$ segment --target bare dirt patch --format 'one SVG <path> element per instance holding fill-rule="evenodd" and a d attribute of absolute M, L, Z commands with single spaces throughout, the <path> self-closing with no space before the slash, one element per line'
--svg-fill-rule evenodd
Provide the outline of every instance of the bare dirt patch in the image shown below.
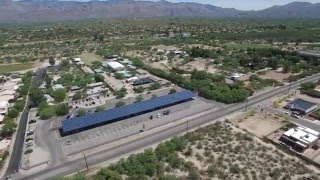
<path fill-rule="evenodd" d="M 274 70 L 272 70 L 261 76 L 261 78 L 266 79 L 274 79 L 281 82 L 285 81 L 285 79 L 286 79 L 292 74 L 286 73 L 278 72 Z"/>
<path fill-rule="evenodd" d="M 94 53 L 85 52 L 83 53 L 79 56 L 83 61 L 85 64 L 90 65 L 91 65 L 92 62 L 97 61 L 102 61 L 103 59 L 101 56 L 97 55 Z"/>
<path fill-rule="evenodd" d="M 268 113 L 257 110 L 257 111 L 253 110 L 249 110 L 249 111 L 238 115 L 236 119 L 232 120 L 233 124 L 240 127 L 241 129 L 245 129 L 259 137 L 263 137 L 269 134 L 285 125 L 285 121 L 286 120 L 281 117 Z"/>

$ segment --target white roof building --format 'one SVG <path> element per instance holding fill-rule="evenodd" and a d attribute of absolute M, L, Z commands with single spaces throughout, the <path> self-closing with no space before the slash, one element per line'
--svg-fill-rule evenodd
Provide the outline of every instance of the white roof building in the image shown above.
<path fill-rule="evenodd" d="M 4 95 L 0 96 L 0 102 L 3 101 L 9 101 L 14 99 L 16 97 L 13 95 Z"/>
<path fill-rule="evenodd" d="M 4 116 L 2 115 L 0 115 L 0 125 L 3 121 L 4 119 Z"/>
<path fill-rule="evenodd" d="M 105 84 L 102 82 L 99 82 L 95 83 L 89 84 L 86 86 L 92 88 L 102 86 Z"/>
<path fill-rule="evenodd" d="M 312 146 L 317 143 L 317 141 L 320 135 L 320 132 L 318 132 L 309 128 L 308 128 L 300 126 L 295 128 L 290 129 L 284 133 L 280 139 L 280 141 L 284 142 L 286 144 L 292 144 L 295 146 L 292 148 L 306 149 Z"/>
<path fill-rule="evenodd" d="M 74 62 L 81 62 L 82 61 L 81 58 L 74 58 Z"/>
<path fill-rule="evenodd" d="M 9 102 L 7 101 L 0 101 L 0 115 L 5 115 L 7 113 L 9 105 Z"/>
<path fill-rule="evenodd" d="M 52 89 L 55 91 L 59 89 L 62 89 L 64 87 L 60 84 L 56 84 L 52 86 Z"/>
<path fill-rule="evenodd" d="M 124 68 L 125 68 L 125 66 L 118 62 L 114 61 L 110 62 L 108 62 L 107 65 L 114 70 L 120 70 Z"/>
<path fill-rule="evenodd" d="M 5 95 L 14 95 L 15 93 L 15 91 L 13 90 L 2 90 L 4 91 L 0 91 L 0 96 Z"/>
<path fill-rule="evenodd" d="M 92 95 L 99 94 L 104 91 L 107 90 L 108 90 L 108 89 L 100 87 L 95 87 L 97 88 L 90 89 L 86 91 L 86 93 L 88 96 Z"/>
<path fill-rule="evenodd" d="M 74 60 L 75 64 L 79 65 L 83 65 L 85 63 L 80 59 L 82 58 L 74 58 Z"/>

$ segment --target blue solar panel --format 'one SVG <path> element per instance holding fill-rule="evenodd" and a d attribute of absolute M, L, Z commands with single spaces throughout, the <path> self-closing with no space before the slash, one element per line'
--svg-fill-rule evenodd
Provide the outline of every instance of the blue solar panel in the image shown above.
<path fill-rule="evenodd" d="M 87 115 L 73 118 L 63 121 L 62 120 L 62 125 L 61 129 L 63 133 L 69 133 L 89 127 L 110 121 L 135 115 L 136 114 L 141 113 L 145 111 L 149 111 L 157 108 L 166 106 L 183 101 L 190 99 L 195 95 L 190 91 L 185 90 L 180 92 L 175 93 L 159 97 L 152 98 L 152 99 L 134 103 L 135 104 L 131 104 L 103 111 L 92 114 Z"/>

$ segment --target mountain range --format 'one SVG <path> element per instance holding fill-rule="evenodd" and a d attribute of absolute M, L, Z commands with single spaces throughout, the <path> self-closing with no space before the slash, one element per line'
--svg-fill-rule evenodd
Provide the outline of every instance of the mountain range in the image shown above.
<path fill-rule="evenodd" d="M 211 5 L 196 3 L 173 3 L 165 1 L 157 1 L 159 2 L 147 1 L 121 0 L 98 1 L 96 0 L 88 2 L 65 1 L 51 0 L 24 0 L 20 1 L 0 0 L 0 22 L 33 22 L 56 21 L 75 20 L 96 19 L 119 18 L 133 18 L 166 17 L 199 17 L 222 18 L 259 18 L 282 19 L 290 18 L 297 19 L 320 19 L 320 3 L 315 4 L 303 2 L 295 2 L 282 6 L 275 6 L 259 11 L 243 11 L 231 8 L 223 8 Z"/>

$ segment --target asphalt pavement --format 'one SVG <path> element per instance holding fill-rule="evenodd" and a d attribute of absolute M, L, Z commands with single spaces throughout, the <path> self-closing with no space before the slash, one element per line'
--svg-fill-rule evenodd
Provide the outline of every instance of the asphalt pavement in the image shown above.
<path fill-rule="evenodd" d="M 247 102 L 234 104 L 218 110 L 214 111 L 191 120 L 186 123 L 178 124 L 167 129 L 159 133 L 159 132 L 135 140 L 101 152 L 87 156 L 87 161 L 89 166 L 97 164 L 131 152 L 153 144 L 169 138 L 187 131 L 187 129 L 191 129 L 199 127 L 204 124 L 215 121 L 220 118 L 238 111 L 243 110 L 248 106 L 252 106 L 268 99 L 272 97 L 287 93 L 289 89 L 294 89 L 299 87 L 301 83 L 319 80 L 319 75 L 315 75 L 292 83 L 264 93 L 254 97 L 249 98 Z M 31 175 L 22 175 L 18 173 L 12 176 L 12 179 L 27 179 L 34 180 L 38 179 L 40 180 L 47 179 L 54 176 L 59 175 L 63 176 L 86 168 L 85 162 L 83 158 L 71 161 L 70 161 L 58 166 L 48 168 L 42 171 L 35 173 Z"/>
<path fill-rule="evenodd" d="M 23 152 L 23 147 L 24 141 L 28 118 L 29 113 L 30 109 L 29 106 L 31 103 L 30 99 L 28 99 L 28 101 L 26 103 L 26 107 L 24 111 L 22 112 L 16 135 L 15 141 L 14 142 L 13 149 L 11 153 L 8 166 L 5 174 L 10 174 L 14 173 L 18 171 L 20 166 L 22 154 Z M 42 74 L 43 70 L 41 69 L 40 69 L 36 71 L 36 75 L 33 77 L 32 82 L 32 86 L 36 84 L 42 78 Z"/>

